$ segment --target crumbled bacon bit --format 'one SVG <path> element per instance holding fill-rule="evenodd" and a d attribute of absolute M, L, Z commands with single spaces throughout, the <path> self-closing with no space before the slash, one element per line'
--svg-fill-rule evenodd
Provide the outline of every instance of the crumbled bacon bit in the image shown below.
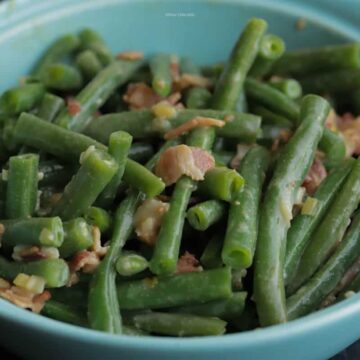
<path fill-rule="evenodd" d="M 70 271 L 73 272 L 79 271 L 81 270 L 85 273 L 92 273 L 96 268 L 99 265 L 100 261 L 97 255 L 93 252 L 85 250 L 84 250 L 75 254 L 69 263 Z"/>
<path fill-rule="evenodd" d="M 347 156 L 349 157 L 353 155 L 360 155 L 360 117 L 354 118 L 350 115 L 346 114 L 340 119 L 338 124 L 340 133 L 343 135 L 345 141 L 347 152 Z"/>
<path fill-rule="evenodd" d="M 329 113 L 327 118 L 325 122 L 325 127 L 334 131 L 338 130 L 337 129 L 337 116 L 336 112 L 332 109 Z"/>
<path fill-rule="evenodd" d="M 155 168 L 155 174 L 163 179 L 166 185 L 170 185 L 176 182 L 182 175 L 186 175 L 197 181 L 203 180 L 206 172 L 215 166 L 215 161 L 212 155 L 208 152 L 200 148 L 192 147 L 182 144 L 183 145 L 174 146 L 169 148 L 161 154 L 160 158 Z"/>
<path fill-rule="evenodd" d="M 165 99 L 170 103 L 168 104 L 175 105 L 181 105 L 178 103 L 181 98 L 181 93 L 179 92 L 175 92 L 171 94 Z"/>
<path fill-rule="evenodd" d="M 104 257 L 106 254 L 109 248 L 109 246 L 102 246 L 101 241 L 101 233 L 99 228 L 95 226 L 92 226 L 92 230 L 93 242 L 92 251 L 100 258 Z"/>
<path fill-rule="evenodd" d="M 167 212 L 169 208 L 169 204 L 155 199 L 147 199 L 139 206 L 135 214 L 134 219 L 135 231 L 140 240 L 150 245 L 154 245 L 156 241 L 161 224 L 163 216 Z"/>
<path fill-rule="evenodd" d="M 24 261 L 22 260 L 29 261 L 38 260 L 42 259 L 59 258 L 59 252 L 57 248 L 53 247 L 46 247 L 27 245 L 16 245 L 13 251 L 12 258 L 17 261 Z"/>
<path fill-rule="evenodd" d="M 125 51 L 116 55 L 116 58 L 119 59 L 124 60 L 128 60 L 133 61 L 142 59 L 144 57 L 144 53 L 140 51 Z"/>
<path fill-rule="evenodd" d="M 311 195 L 315 193 L 316 190 L 321 183 L 326 177 L 327 176 L 327 172 L 325 167 L 323 164 L 319 155 L 318 154 L 315 158 L 313 163 L 308 173 L 305 178 L 302 186 L 306 188 L 307 192 L 307 193 Z"/>
<path fill-rule="evenodd" d="M 292 133 L 290 130 L 282 129 L 281 129 L 279 135 L 274 141 L 271 148 L 271 151 L 274 152 L 278 150 L 281 144 L 286 144 L 290 139 L 292 135 Z"/>
<path fill-rule="evenodd" d="M 167 141 L 168 140 L 175 138 L 182 135 L 195 128 L 200 127 L 205 127 L 210 126 L 221 127 L 225 126 L 226 123 L 222 120 L 206 117 L 202 117 L 198 116 L 184 123 L 177 127 L 172 129 L 166 133 L 165 133 L 164 137 Z"/>
<path fill-rule="evenodd" d="M 20 307 L 25 309 L 29 309 L 36 313 L 40 313 L 46 301 L 51 298 L 51 294 L 46 290 L 40 294 L 36 295 L 24 289 L 20 288 L 16 286 L 12 286 L 9 288 L 0 288 L 0 297 L 7 300 L 16 305 Z"/>
<path fill-rule="evenodd" d="M 170 71 L 173 81 L 177 81 L 179 79 L 180 75 L 179 65 L 178 58 L 175 56 L 173 56 L 170 63 Z"/>
<path fill-rule="evenodd" d="M 194 255 L 186 251 L 185 252 L 178 260 L 176 273 L 180 274 L 181 273 L 198 272 L 202 271 L 202 267 L 201 267 L 199 262 L 195 257 Z"/>
<path fill-rule="evenodd" d="M 212 85 L 211 81 L 207 78 L 202 76 L 190 74 L 183 74 L 174 81 L 174 88 L 180 91 L 182 91 L 190 87 L 203 87 L 208 88 Z"/>
<path fill-rule="evenodd" d="M 230 167 L 234 169 L 238 169 L 242 160 L 250 148 L 250 146 L 248 145 L 242 144 L 238 144 L 237 146 L 237 150 L 235 155 L 232 159 L 230 163 Z"/>
<path fill-rule="evenodd" d="M 67 109 L 70 115 L 74 116 L 80 112 L 81 110 L 81 105 L 78 101 L 71 97 L 68 97 L 67 100 Z"/>
<path fill-rule="evenodd" d="M 2 278 L 0 278 L 0 289 L 9 289 L 11 287 L 11 283 L 6 280 Z"/>

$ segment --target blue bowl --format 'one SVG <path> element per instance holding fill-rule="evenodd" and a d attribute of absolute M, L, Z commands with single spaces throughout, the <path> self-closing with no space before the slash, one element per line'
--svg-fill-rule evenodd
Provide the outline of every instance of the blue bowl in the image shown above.
<path fill-rule="evenodd" d="M 96 28 L 105 37 L 113 51 L 140 49 L 148 53 L 162 51 L 188 55 L 201 64 L 214 62 L 225 59 L 245 22 L 250 16 L 260 16 L 268 20 L 271 32 L 281 35 L 286 41 L 289 48 L 316 46 L 360 39 L 358 20 L 360 16 L 360 1 L 356 0 L 299 0 L 295 1 L 267 0 L 212 0 L 206 1 L 140 0 L 19 0 L 5 2 L 0 7 L 0 92 L 15 84 L 20 77 L 26 74 L 45 48 L 60 35 L 89 26 Z M 170 359 L 174 360 L 188 358 L 212 360 L 219 359 L 309 359 L 325 359 L 339 351 L 360 337 L 360 296 L 355 296 L 350 299 L 329 308 L 290 323 L 238 334 L 215 337 L 184 339 L 145 337 L 114 336 L 61 323 L 26 311 L 0 300 L 0 343 L 12 351 L 27 358 L 76 359 Z M 296 30 L 295 23 L 298 18 L 306 19 L 306 27 L 300 31 Z"/>

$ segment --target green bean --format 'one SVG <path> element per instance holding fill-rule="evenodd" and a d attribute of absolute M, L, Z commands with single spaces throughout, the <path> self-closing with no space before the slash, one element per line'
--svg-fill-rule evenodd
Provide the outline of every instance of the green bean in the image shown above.
<path fill-rule="evenodd" d="M 240 174 L 236 172 L 236 170 L 223 167 L 216 167 L 206 172 L 204 180 L 199 183 L 198 189 L 201 193 L 214 199 L 222 200 L 228 202 L 234 202 L 238 192 L 240 192 L 244 185 L 244 180 Z"/>
<path fill-rule="evenodd" d="M 279 114 L 284 116 L 293 123 L 297 124 L 299 119 L 299 105 L 293 100 L 289 98 L 280 91 L 267 84 L 261 82 L 251 78 L 247 78 L 245 82 L 245 86 L 246 94 L 250 100 L 262 105 Z"/>
<path fill-rule="evenodd" d="M 44 306 L 41 312 L 41 314 L 53 319 L 67 323 L 79 326 L 86 327 L 88 326 L 86 318 L 76 309 L 72 306 L 68 304 L 64 304 L 54 300 L 50 300 L 45 302 Z"/>
<path fill-rule="evenodd" d="M 117 298 L 115 282 L 116 273 L 115 266 L 115 262 L 125 243 L 131 234 L 133 227 L 133 216 L 138 203 L 142 200 L 142 195 L 138 193 L 133 193 L 126 197 L 120 204 L 116 211 L 114 218 L 113 234 L 112 235 L 109 248 L 105 257 L 97 268 L 91 280 L 88 302 L 88 318 L 91 328 L 117 334 L 122 332 L 121 316 L 119 309 L 119 302 Z"/>
<path fill-rule="evenodd" d="M 346 95 L 350 93 L 354 92 L 359 89 L 360 85 L 360 69 L 346 69 L 335 71 L 320 73 L 309 76 L 303 77 L 298 79 L 303 87 L 305 94 L 310 92 L 320 94 L 328 94 L 336 96 L 341 95 Z"/>
<path fill-rule="evenodd" d="M 239 170 L 240 174 L 244 177 L 245 185 L 243 189 L 236 191 L 234 197 L 235 201 L 230 207 L 227 227 L 222 252 L 222 259 L 225 264 L 235 269 L 247 268 L 252 265 L 256 244 L 258 233 L 259 211 L 262 189 L 265 179 L 266 174 L 270 161 L 269 151 L 257 145 L 249 150 L 242 161 Z"/>
<path fill-rule="evenodd" d="M 20 114 L 20 116 L 16 124 L 14 132 L 16 141 L 20 143 L 49 153 L 67 162 L 77 163 L 79 159 L 80 154 L 93 145 L 97 148 L 106 151 L 107 149 L 105 146 L 86 136 L 65 129 L 45 121 L 33 115 L 26 113 Z"/>
<path fill-rule="evenodd" d="M 196 336 L 219 335 L 225 334 L 226 329 L 226 322 L 223 321 L 217 318 L 207 317 L 202 317 L 193 315 L 183 314 L 155 313 L 151 313 L 143 314 L 139 314 L 134 317 L 134 322 L 136 327 L 146 331 L 158 334 L 178 336 L 182 337 L 185 336 Z"/>
<path fill-rule="evenodd" d="M 77 55 L 76 59 L 76 63 L 85 79 L 90 80 L 92 79 L 102 70 L 103 66 L 95 52 L 91 50 L 85 50 L 83 51 Z"/>
<path fill-rule="evenodd" d="M 289 293 L 291 293 L 304 283 L 308 279 L 309 279 L 320 266 L 330 255 L 341 240 L 346 230 L 351 215 L 358 205 L 360 197 L 360 157 L 355 163 L 343 186 L 340 190 L 319 226 L 312 236 L 311 240 L 302 257 L 295 277 L 293 281 L 289 286 Z"/>
<path fill-rule="evenodd" d="M 92 206 L 85 211 L 84 216 L 85 219 L 88 224 L 98 227 L 101 233 L 103 233 L 107 232 L 110 228 L 112 224 L 112 219 L 108 212 L 105 210 L 101 208 Z"/>
<path fill-rule="evenodd" d="M 113 57 L 104 40 L 101 35 L 92 29 L 86 28 L 79 33 L 79 37 L 81 42 L 81 50 L 90 50 L 94 52 L 98 56 L 100 60 L 103 65 L 107 65 L 113 61 Z"/>
<path fill-rule="evenodd" d="M 259 51 L 255 61 L 250 70 L 249 74 L 254 77 L 261 77 L 267 75 L 275 62 L 277 60 L 284 54 L 285 50 L 285 44 L 283 40 L 279 37 L 275 35 L 271 34 L 265 34 L 260 42 Z"/>
<path fill-rule="evenodd" d="M 139 68 L 140 62 L 115 61 L 100 72 L 81 90 L 75 98 L 75 100 L 79 105 L 80 111 L 72 115 L 66 108 L 55 118 L 55 123 L 63 127 L 76 131 L 82 131 L 86 125 L 89 118 L 95 111 L 101 107 L 113 92 L 115 89 L 128 80 L 131 75 Z"/>
<path fill-rule="evenodd" d="M 188 74 L 201 76 L 201 71 L 199 67 L 193 63 L 191 59 L 187 57 L 182 57 L 180 60 L 180 70 L 182 74 Z"/>
<path fill-rule="evenodd" d="M 319 144 L 319 149 L 324 152 L 325 156 L 325 163 L 326 167 L 331 167 L 335 166 L 341 162 L 345 158 L 346 152 L 346 147 L 344 139 L 341 134 L 335 132 L 325 127 L 323 136 Z"/>
<path fill-rule="evenodd" d="M 22 112 L 32 110 L 41 100 L 45 93 L 45 86 L 39 83 L 35 83 L 33 84 L 26 84 L 22 86 L 16 87 L 6 91 L 1 95 L 0 100 L 0 110 L 9 115 L 16 115 Z"/>
<path fill-rule="evenodd" d="M 360 57 L 359 59 L 360 45 L 357 43 L 350 43 L 341 45 L 327 46 L 316 49 L 309 49 L 286 52 L 276 63 L 270 71 L 275 74 L 285 75 L 300 76 L 312 74 L 316 74 L 322 71 L 327 71 L 343 69 L 356 69 L 360 67 Z"/>
<path fill-rule="evenodd" d="M 281 78 L 277 79 L 270 79 L 270 80 L 269 84 L 283 93 L 289 98 L 292 99 L 297 99 L 301 97 L 302 95 L 302 88 L 299 82 L 295 79 L 284 79 Z"/>
<path fill-rule="evenodd" d="M 267 28 L 267 23 L 261 19 L 254 18 L 249 21 L 241 34 L 223 71 L 215 87 L 212 104 L 214 109 L 223 110 L 234 110 L 240 93 L 241 93 L 246 76 L 251 67 L 254 62 L 259 50 L 261 40 Z"/>
<path fill-rule="evenodd" d="M 38 172 L 39 156 L 34 154 L 28 154 L 24 155 L 12 156 L 9 160 L 9 166 L 7 182 L 6 199 L 6 212 L 7 218 L 13 219 L 14 218 L 24 218 L 29 217 L 34 213 L 37 204 L 38 190 Z"/>
<path fill-rule="evenodd" d="M 293 126 L 292 122 L 290 121 L 285 117 L 284 116 L 272 111 L 265 107 L 264 106 L 252 105 L 251 108 L 251 112 L 261 117 L 262 119 L 262 124 L 265 125 L 273 125 L 278 126 L 282 128 L 292 128 Z"/>
<path fill-rule="evenodd" d="M 107 208 L 112 204 L 117 194 L 117 191 L 123 176 L 127 162 L 128 151 L 129 151 L 132 141 L 132 136 L 125 132 L 119 131 L 120 132 L 115 132 L 110 135 L 108 150 L 109 154 L 114 158 L 118 165 L 118 169 L 116 173 L 99 196 L 97 200 L 97 204 L 101 207 Z M 128 162 L 130 166 L 128 170 L 131 175 L 135 175 L 129 170 L 134 166 L 139 165 L 135 162 Z"/>
<path fill-rule="evenodd" d="M 200 304 L 216 300 L 225 299 L 231 297 L 231 272 L 229 268 L 221 268 L 219 269 L 209 270 L 201 272 L 196 272 L 160 277 L 147 278 L 140 280 L 123 282 L 118 285 L 118 295 L 121 309 L 127 310 L 158 309 L 187 305 Z"/>
<path fill-rule="evenodd" d="M 97 197 L 103 190 L 118 170 L 118 166 L 115 160 L 108 154 L 101 150 L 89 148 L 86 152 L 83 153 L 81 166 L 78 171 L 67 185 L 61 198 L 55 206 L 53 213 L 60 216 L 63 219 L 67 220 L 81 215 L 93 204 Z"/>
<path fill-rule="evenodd" d="M 152 77 L 152 87 L 156 93 L 163 97 L 165 97 L 169 95 L 171 91 L 172 87 L 172 78 L 170 66 L 171 66 L 171 56 L 167 54 L 160 54 L 153 56 L 150 60 L 149 64 Z"/>
<path fill-rule="evenodd" d="M 265 198 L 261 210 L 258 239 L 256 251 L 256 257 L 254 286 L 256 303 L 261 325 L 266 326 L 286 321 L 285 294 L 283 280 L 283 268 L 286 234 L 290 226 L 291 214 L 295 198 L 301 184 L 313 161 L 316 149 L 322 135 L 324 123 L 329 111 L 329 104 L 323 99 L 314 95 L 308 95 L 301 101 L 300 125 L 282 152 L 275 168 L 273 176 L 265 194 Z"/>
<path fill-rule="evenodd" d="M 231 161 L 234 157 L 235 156 L 234 152 L 230 151 L 223 150 L 213 151 L 213 155 L 215 159 L 216 166 L 221 167 L 219 166 L 223 166 L 226 167 L 230 165 Z"/>
<path fill-rule="evenodd" d="M 39 106 L 39 109 L 37 113 L 37 116 L 44 120 L 51 122 L 52 122 L 61 109 L 65 106 L 65 104 L 64 100 L 60 97 L 49 93 L 45 93 Z"/>
<path fill-rule="evenodd" d="M 316 229 L 331 205 L 331 204 L 339 190 L 342 186 L 346 178 L 352 169 L 355 161 L 354 159 L 349 159 L 341 165 L 333 170 L 323 181 L 313 196 L 317 201 L 313 215 L 304 215 L 299 213 L 292 222 L 287 237 L 285 262 L 284 269 L 284 279 L 286 285 L 291 284 L 304 251 L 310 240 L 313 233 Z"/>
<path fill-rule="evenodd" d="M 202 87 L 192 87 L 187 91 L 186 95 L 185 104 L 188 109 L 205 109 L 209 108 L 209 104 L 212 97 L 212 96 L 211 92 L 207 89 Z"/>
<path fill-rule="evenodd" d="M 17 245 L 27 245 L 25 244 L 34 245 L 58 247 L 63 243 L 64 237 L 64 233 L 62 221 L 59 217 L 54 217 L 50 218 L 37 218 L 23 219 L 1 220 L 0 222 L 2 230 L 1 243 L 5 246 L 9 246 L 13 247 Z"/>
<path fill-rule="evenodd" d="M 7 118 L 2 129 L 2 142 L 6 152 L 8 152 L 12 154 L 16 153 L 19 149 L 19 144 L 17 143 L 15 130 L 16 124 L 16 120 L 13 118 Z"/>
<path fill-rule="evenodd" d="M 142 163 L 146 161 L 152 156 L 154 155 L 154 150 L 152 145 L 147 143 L 136 142 L 138 143 L 133 143 L 130 149 L 129 148 L 129 152 L 128 156 L 133 160 Z"/>
<path fill-rule="evenodd" d="M 66 184 L 70 179 L 73 174 L 71 167 L 63 165 L 54 160 L 47 160 L 45 161 L 40 161 L 39 166 L 39 183 L 42 187 L 51 186 L 62 186 Z"/>
<path fill-rule="evenodd" d="M 54 42 L 53 42 L 40 59 L 33 70 L 32 73 L 33 76 L 38 77 L 42 72 L 46 68 L 50 65 L 61 60 L 65 57 L 70 54 L 74 51 L 79 47 L 80 43 L 78 36 L 70 34 L 66 34 L 59 38 Z"/>
<path fill-rule="evenodd" d="M 76 252 L 90 248 L 93 244 L 94 240 L 93 238 L 92 227 L 88 225 L 86 221 L 82 218 L 77 218 L 70 220 L 63 223 L 64 233 L 64 240 L 62 244 L 59 249 L 60 254 L 62 258 L 67 258 L 75 254 Z"/>
<path fill-rule="evenodd" d="M 315 310 L 326 297 L 330 293 L 334 290 L 344 274 L 348 269 L 360 255 L 360 211 L 354 217 L 351 227 L 345 237 L 332 255 L 307 283 L 306 283 L 293 295 L 287 299 L 288 319 L 294 319 Z"/>
<path fill-rule="evenodd" d="M 14 280 L 19 273 L 24 273 L 28 275 L 36 275 L 44 278 L 46 283 L 46 287 L 51 288 L 61 287 L 66 285 L 68 281 L 70 273 L 69 272 L 69 268 L 67 264 L 64 260 L 60 259 L 47 259 L 39 260 L 28 262 L 15 262 L 6 260 L 3 256 L 0 256 L 0 276 L 8 280 Z"/>
<path fill-rule="evenodd" d="M 150 110 L 140 110 L 104 115 L 91 122 L 88 127 L 84 130 L 85 134 L 107 145 L 110 134 L 120 130 L 125 131 L 132 135 L 135 139 L 150 138 L 162 136 L 168 129 L 160 129 L 154 126 L 154 116 Z M 218 136 L 235 138 L 239 141 L 248 142 L 254 142 L 260 131 L 261 118 L 255 115 L 223 111 L 189 109 L 187 110 L 179 110 L 177 116 L 169 121 L 169 127 L 174 128 L 197 116 L 217 118 L 218 119 L 232 119 L 232 121 L 228 121 L 224 127 L 215 129 Z"/>
<path fill-rule="evenodd" d="M 140 164 L 132 160 L 128 159 L 126 163 L 125 171 L 123 177 L 124 182 L 133 187 L 143 192 L 147 197 L 151 198 L 156 196 L 160 194 L 164 190 L 165 186 L 164 182 L 158 177 L 150 171 Z"/>
<path fill-rule="evenodd" d="M 231 320 L 240 316 L 244 310 L 247 293 L 245 292 L 234 292 L 230 298 L 221 300 L 214 301 L 203 304 L 190 305 L 173 308 L 170 308 L 169 311 L 173 313 L 179 313 L 213 317 L 217 317 L 224 320 Z"/>
<path fill-rule="evenodd" d="M 148 261 L 142 256 L 134 252 L 123 252 L 119 257 L 116 262 L 116 269 L 118 273 L 122 276 L 126 276 L 125 277 L 134 275 L 139 273 L 147 269 L 148 265 Z"/>
<path fill-rule="evenodd" d="M 54 63 L 45 68 L 41 73 L 40 78 L 41 82 L 48 88 L 56 90 L 64 91 L 77 90 L 82 87 L 83 81 L 81 73 L 76 68 L 69 65 L 58 63 Z"/>
<path fill-rule="evenodd" d="M 222 267 L 223 265 L 221 257 L 221 251 L 223 243 L 222 238 L 217 234 L 213 236 L 212 236 L 208 242 L 200 258 L 200 262 L 202 266 L 206 269 L 214 269 Z"/>
<path fill-rule="evenodd" d="M 193 206 L 187 211 L 187 218 L 191 226 L 195 229 L 201 231 L 205 231 L 211 226 L 216 223 L 224 217 L 226 213 L 227 209 L 226 204 L 218 200 L 210 200 L 203 202 Z"/>

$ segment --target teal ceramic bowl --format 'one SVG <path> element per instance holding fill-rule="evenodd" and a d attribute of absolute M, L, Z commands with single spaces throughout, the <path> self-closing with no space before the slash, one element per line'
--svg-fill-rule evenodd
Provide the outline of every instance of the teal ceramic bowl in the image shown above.
<path fill-rule="evenodd" d="M 232 0 L 223 1 L 145 0 L 12 0 L 0 5 L 0 92 L 12 85 L 29 70 L 43 50 L 60 34 L 81 29 L 86 26 L 92 26 L 102 33 L 114 51 L 129 49 L 141 49 L 147 53 L 165 51 L 188 55 L 201 64 L 209 63 L 225 59 L 245 22 L 250 16 L 261 16 L 268 20 L 271 32 L 281 35 L 290 48 L 316 46 L 360 39 L 360 29 L 357 24 L 360 17 L 360 0 L 354 0 Z M 326 359 L 347 346 L 360 337 L 360 296 L 354 297 L 329 308 L 290 323 L 238 334 L 215 337 L 185 339 L 114 336 L 61 323 L 23 310 L 0 299 L 0 343 L 12 351 L 27 358 L 65 359 L 181 359 L 190 358 L 199 360 L 232 359 L 272 360 L 291 359 Z M 298 18 L 306 19 L 306 27 L 301 31 L 296 30 L 295 23 Z"/>

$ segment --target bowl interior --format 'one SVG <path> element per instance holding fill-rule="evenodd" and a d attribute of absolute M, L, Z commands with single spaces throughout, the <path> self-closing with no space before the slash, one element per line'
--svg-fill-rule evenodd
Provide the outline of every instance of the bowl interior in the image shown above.
<path fill-rule="evenodd" d="M 360 38 L 360 30 L 356 27 L 360 6 L 351 0 L 342 0 L 337 6 L 334 1 L 318 0 L 315 4 L 309 0 L 287 1 L 283 0 L 210 0 L 206 1 L 160 0 L 147 1 L 129 0 L 58 0 L 54 1 L 38 0 L 20 0 L 0 5 L 0 92 L 17 83 L 20 77 L 26 75 L 47 46 L 60 35 L 87 27 L 94 27 L 103 35 L 114 52 L 125 50 L 143 50 L 147 54 L 161 51 L 190 56 L 199 64 L 206 64 L 226 59 L 233 44 L 245 23 L 250 17 L 257 16 L 265 18 L 269 23 L 269 31 L 284 37 L 288 48 L 311 47 L 327 44 L 335 44 Z M 291 323 L 253 332 L 226 336 L 214 342 L 212 338 L 184 340 L 180 339 L 148 338 L 141 339 L 110 336 L 60 323 L 26 312 L 0 300 L 0 320 L 1 342 L 19 353 L 34 357 L 44 357 L 48 354 L 55 358 L 71 355 L 77 358 L 116 358 L 130 350 L 133 359 L 139 359 L 145 356 L 152 358 L 167 358 L 170 350 L 172 359 L 181 358 L 187 354 L 196 355 L 197 359 L 218 359 L 222 353 L 227 358 L 236 358 L 239 351 L 244 359 L 275 359 L 288 358 L 287 351 L 291 352 L 291 359 L 307 359 L 328 357 L 360 336 L 360 330 L 357 325 L 360 320 L 360 303 L 356 297 L 341 304 Z M 299 18 L 305 19 L 306 25 L 302 30 L 297 30 L 296 23 Z"/>

